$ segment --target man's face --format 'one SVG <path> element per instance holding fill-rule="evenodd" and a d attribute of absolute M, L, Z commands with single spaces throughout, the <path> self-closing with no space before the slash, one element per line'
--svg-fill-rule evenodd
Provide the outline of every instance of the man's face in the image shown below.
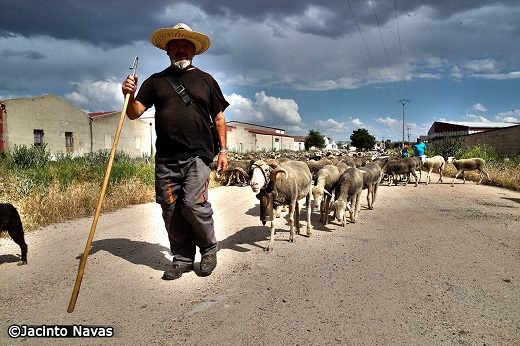
<path fill-rule="evenodd" d="M 177 40 L 172 40 L 168 43 L 167 48 L 167 53 L 170 58 L 171 62 L 176 66 L 180 68 L 185 68 L 190 65 L 193 58 L 195 54 L 195 48 L 192 42 L 188 40 L 184 39 L 179 39 Z"/>

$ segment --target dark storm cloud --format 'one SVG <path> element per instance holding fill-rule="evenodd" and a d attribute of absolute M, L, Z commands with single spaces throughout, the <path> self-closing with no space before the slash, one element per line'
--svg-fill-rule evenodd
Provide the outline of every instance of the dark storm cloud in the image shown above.
<path fill-rule="evenodd" d="M 47 57 L 46 56 L 36 51 L 17 51 L 9 49 L 4 49 L 0 51 L 0 56 L 4 58 L 9 58 L 18 57 L 25 58 L 31 60 L 39 60 L 44 59 Z"/>
<path fill-rule="evenodd" d="M 76 39 L 106 48 L 127 45 L 134 41 L 147 41 L 151 32 L 159 27 L 174 25 L 165 16 L 169 7 L 184 4 L 196 7 L 216 21 L 223 19 L 240 19 L 259 24 L 268 20 L 280 25 L 282 35 L 284 26 L 303 33 L 327 37 L 336 37 L 357 31 L 351 9 L 358 22 L 365 27 L 380 25 L 395 20 L 396 9 L 400 15 L 424 8 L 431 9 L 431 13 L 438 18 L 448 18 L 458 13 L 489 5 L 488 0 L 456 1 L 449 0 L 443 1 L 436 0 L 422 1 L 411 0 L 397 1 L 324 0 L 320 1 L 281 0 L 256 0 L 252 1 L 236 0 L 202 0 L 185 2 L 181 1 L 173 3 L 169 0 L 156 0 L 148 2 L 132 0 L 126 1 L 116 0 L 112 1 L 102 0 L 76 1 L 64 0 L 3 0 L 1 8 L 0 35 L 5 36 L 13 33 L 28 37 L 44 35 L 63 40 Z M 311 16 L 316 9 L 326 14 L 316 22 L 295 19 Z M 518 1 L 512 0 L 494 1 L 493 5 L 519 6 Z M 373 15 L 375 7 L 377 18 Z"/>
<path fill-rule="evenodd" d="M 74 39 L 85 41 L 95 45 L 113 47 L 124 45 L 136 40 L 148 40 L 150 33 L 157 28 L 176 23 L 168 23 L 163 17 L 169 6 L 175 5 L 170 1 L 115 1 L 97 0 L 85 1 L 51 0 L 47 1 L 33 0 L 26 1 L 14 0 L 4 0 L 1 8 L 0 35 L 5 36 L 13 33 L 28 37 L 44 35 L 63 40 Z M 215 18 L 241 18 L 256 24 L 270 18 L 281 23 L 288 17 L 300 15 L 314 6 L 329 10 L 333 14 L 325 26 L 307 26 L 303 23 L 295 23 L 297 30 L 322 35 L 339 36 L 344 30 L 342 23 L 346 13 L 345 3 L 334 1 L 323 1 L 316 4 L 304 1 L 245 1 L 241 0 L 209 1 L 202 0 L 183 3 L 198 7 Z M 179 5 L 184 2 L 180 1 L 174 4 Z"/>
<path fill-rule="evenodd" d="M 23 1 L 15 0 L 3 0 L 1 7 L 0 35 L 4 36 L 18 34 L 27 37 L 31 37 L 43 35 L 62 40 L 68 40 L 73 39 L 88 42 L 96 46 L 115 47 L 128 44 L 135 40 L 147 40 L 152 29 L 157 27 L 157 21 L 153 19 L 155 14 L 172 1 L 154 1 L 150 3 L 144 3 L 140 1 L 113 1 L 99 0 L 79 1 L 57 0 L 42 1 L 36 0 Z"/>

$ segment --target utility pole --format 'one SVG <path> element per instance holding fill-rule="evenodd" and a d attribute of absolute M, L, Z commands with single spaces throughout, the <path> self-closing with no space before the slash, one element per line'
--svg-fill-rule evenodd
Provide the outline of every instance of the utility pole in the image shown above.
<path fill-rule="evenodd" d="M 398 101 L 398 102 L 402 104 L 402 149 L 404 149 L 404 142 L 405 134 L 404 136 L 405 128 L 405 114 L 404 107 L 407 102 L 409 102 L 410 101 L 406 99 L 402 99 Z"/>
<path fill-rule="evenodd" d="M 407 132 L 408 143 L 410 143 L 410 133 L 411 127 L 407 126 L 406 128 Z"/>

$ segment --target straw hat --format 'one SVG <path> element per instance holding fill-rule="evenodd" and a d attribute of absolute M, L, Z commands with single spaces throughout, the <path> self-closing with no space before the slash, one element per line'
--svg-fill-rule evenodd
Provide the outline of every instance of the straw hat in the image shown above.
<path fill-rule="evenodd" d="M 179 23 L 172 28 L 162 28 L 155 31 L 151 36 L 150 40 L 153 45 L 163 50 L 166 50 L 166 46 L 169 41 L 175 39 L 185 39 L 191 41 L 195 46 L 195 55 L 201 54 L 209 48 L 210 44 L 210 40 L 208 36 L 204 34 L 197 32 L 193 31 L 189 26 L 183 23 Z"/>

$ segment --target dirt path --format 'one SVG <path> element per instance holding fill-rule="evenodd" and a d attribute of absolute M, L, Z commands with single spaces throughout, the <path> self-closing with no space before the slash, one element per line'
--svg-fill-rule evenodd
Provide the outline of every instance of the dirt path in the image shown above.
<path fill-rule="evenodd" d="M 297 236 L 296 243 L 288 243 L 288 224 L 279 218 L 274 251 L 266 254 L 262 249 L 267 243 L 268 228 L 259 222 L 257 199 L 248 187 L 221 187 L 210 190 L 221 248 L 218 255 L 219 265 L 211 276 L 204 278 L 192 272 L 171 283 L 160 279 L 171 259 L 158 205 L 153 204 L 139 205 L 100 217 L 75 310 L 70 314 L 66 312 L 77 273 L 77 267 L 90 230 L 91 218 L 49 226 L 26 234 L 29 249 L 28 266 L 17 266 L 19 248 L 8 238 L 0 238 L 0 276 L 2 284 L 0 303 L 0 345 L 15 345 L 281 345 L 519 345 L 520 339 L 520 193 L 469 182 L 450 187 L 450 178 L 443 184 L 380 187 L 374 210 L 367 210 L 364 190 L 359 222 L 342 227 L 336 221 L 326 226 L 318 224 L 319 215 L 313 214 L 314 233 L 311 237 Z M 10 338 L 6 330 L 12 325 L 75 325 L 112 327 L 114 336 L 109 339 Z"/>

